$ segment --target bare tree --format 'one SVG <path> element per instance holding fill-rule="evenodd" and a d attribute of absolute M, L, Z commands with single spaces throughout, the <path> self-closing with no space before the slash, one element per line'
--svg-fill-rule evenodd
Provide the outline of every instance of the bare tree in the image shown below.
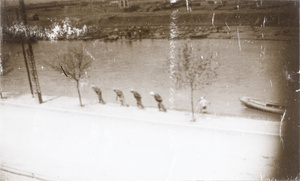
<path fill-rule="evenodd" d="M 79 99 L 80 105 L 81 106 L 83 106 L 81 98 L 80 87 L 80 82 L 85 75 L 87 70 L 91 64 L 93 60 L 89 57 L 85 56 L 84 55 L 83 47 L 80 48 L 75 48 L 62 55 L 62 59 L 54 60 L 54 61 L 50 63 L 45 63 L 48 65 L 53 69 L 60 72 L 64 73 L 65 76 L 73 80 L 75 80 Z"/>
<path fill-rule="evenodd" d="M 0 63 L 0 76 L 4 76 L 13 70 L 13 69 L 10 65 L 9 61 L 11 54 L 12 53 L 8 53 L 4 54 L 0 53 L 1 54 L 0 58 L 1 56 Z M 0 95 L 1 99 L 3 98 L 2 91 L 2 87 L 0 84 Z"/>
<path fill-rule="evenodd" d="M 11 53 L 8 53 L 4 54 L 0 53 L 1 54 L 1 58 L 0 63 L 1 63 L 0 68 L 0 75 L 3 76 L 12 71 L 14 69 L 10 66 L 9 62 L 9 58 L 10 60 Z"/>
<path fill-rule="evenodd" d="M 218 68 L 218 63 L 215 56 L 210 52 L 193 46 L 189 41 L 180 46 L 177 52 L 178 58 L 168 62 L 172 68 L 171 75 L 175 84 L 177 88 L 190 88 L 191 99 L 190 99 L 192 115 L 192 121 L 195 121 L 194 110 L 194 91 L 202 88 L 206 86 L 211 84 L 213 80 L 217 77 L 217 73 L 216 69 Z"/>

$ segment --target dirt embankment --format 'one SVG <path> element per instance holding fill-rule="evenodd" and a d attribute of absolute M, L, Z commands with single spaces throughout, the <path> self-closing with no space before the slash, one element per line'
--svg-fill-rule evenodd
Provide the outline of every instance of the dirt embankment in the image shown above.
<path fill-rule="evenodd" d="M 69 25 L 78 28 L 87 27 L 87 31 L 83 34 L 78 35 L 74 34 L 62 34 L 58 35 L 57 39 L 62 40 L 83 40 L 102 39 L 107 40 L 130 39 L 155 39 L 159 38 L 170 39 L 172 33 L 172 38 L 182 39 L 189 38 L 198 38 L 229 39 L 238 37 L 241 39 L 258 39 L 289 40 L 294 39 L 298 34 L 298 3 L 286 2 L 270 2 L 262 4 L 255 2 L 242 2 L 238 4 L 231 2 L 221 4 L 217 3 L 213 4 L 191 3 L 188 11 L 185 3 L 172 4 L 164 2 L 158 3 L 157 2 L 149 3 L 130 4 L 127 8 L 123 8 L 107 3 L 95 3 L 89 3 L 69 4 L 63 3 L 60 7 L 59 3 L 39 6 L 34 4 L 33 8 L 28 7 L 27 14 L 30 25 L 38 27 L 37 30 L 50 29 L 56 24 L 63 26 L 66 19 L 70 20 Z M 9 22 L 8 25 L 14 21 L 15 12 L 10 11 L 8 16 L 5 15 L 1 17 L 9 17 L 1 23 Z M 35 39 L 48 39 L 44 32 L 39 32 L 43 36 L 35 35 Z M 4 31 L 4 35 L 11 33 Z"/>

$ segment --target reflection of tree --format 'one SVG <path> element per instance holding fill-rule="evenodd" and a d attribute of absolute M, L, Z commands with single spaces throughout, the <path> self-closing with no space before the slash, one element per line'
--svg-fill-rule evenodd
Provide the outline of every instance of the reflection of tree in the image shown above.
<path fill-rule="evenodd" d="M 218 62 L 216 62 L 216 57 L 212 55 L 211 51 L 205 51 L 195 47 L 193 47 L 191 43 L 185 43 L 184 45 L 178 48 L 178 58 L 169 62 L 172 69 L 171 75 L 174 81 L 175 85 L 179 88 L 190 88 L 192 113 L 192 121 L 195 121 L 194 112 L 194 91 L 202 88 L 206 86 L 211 84 L 213 80 L 218 76 L 216 70 L 218 66 Z M 196 56 L 200 54 L 200 57 Z"/>
<path fill-rule="evenodd" d="M 9 61 L 11 54 L 11 53 L 2 54 L 0 51 L 1 56 L 0 63 L 0 76 L 4 76 L 6 75 L 14 69 L 10 66 L 10 61 Z M 0 97 L 3 98 L 2 91 L 2 87 L 0 83 Z"/>
<path fill-rule="evenodd" d="M 83 106 L 81 98 L 80 87 L 80 81 L 84 78 L 86 74 L 86 70 L 88 69 L 92 62 L 92 58 L 84 56 L 83 48 L 75 48 L 63 54 L 61 59 L 54 60 L 51 64 L 47 63 L 46 64 L 56 71 L 64 73 L 66 77 L 71 78 L 69 79 L 75 80 L 77 88 L 78 95 L 80 103 L 80 106 Z"/>

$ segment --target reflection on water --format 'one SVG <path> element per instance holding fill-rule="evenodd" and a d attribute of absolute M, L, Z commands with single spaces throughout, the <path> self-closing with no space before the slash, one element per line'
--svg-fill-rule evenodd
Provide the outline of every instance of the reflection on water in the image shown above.
<path fill-rule="evenodd" d="M 170 88 L 173 87 L 169 77 L 167 62 L 169 57 L 170 47 L 168 40 L 150 40 L 128 41 L 103 42 L 97 40 L 88 42 L 74 41 L 69 42 L 65 41 L 52 42 L 46 41 L 41 41 L 33 45 L 40 81 L 42 92 L 45 95 L 54 95 L 77 96 L 76 87 L 75 83 L 44 65 L 43 61 L 50 61 L 59 57 L 60 53 L 66 51 L 68 47 L 82 44 L 88 53 L 96 59 L 88 71 L 88 77 L 83 81 L 82 88 L 82 94 L 83 98 L 92 99 L 96 99 L 96 96 L 90 87 L 91 82 L 97 85 L 103 90 L 103 95 L 106 102 L 115 102 L 115 95 L 112 89 L 117 88 L 122 89 L 129 104 L 134 106 L 136 103 L 130 91 L 131 88 L 136 89 L 142 96 L 143 104 L 148 107 L 156 107 L 156 103 L 153 98 L 149 94 L 150 91 L 158 92 L 164 99 L 164 103 L 167 107 L 171 106 L 169 101 L 170 97 Z M 198 44 L 199 47 L 211 47 L 211 51 L 218 54 L 220 66 L 218 70 L 218 79 L 210 86 L 195 92 L 195 101 L 201 96 L 205 96 L 210 102 L 209 111 L 214 114 L 224 114 L 226 115 L 259 117 L 264 119 L 275 120 L 280 120 L 280 115 L 276 115 L 246 108 L 239 102 L 239 97 L 244 96 L 248 96 L 266 100 L 280 101 L 284 103 L 287 98 L 285 68 L 288 60 L 294 60 L 294 52 L 299 51 L 293 49 L 292 45 L 288 42 L 284 41 L 267 41 L 249 40 L 241 41 L 241 52 L 236 40 L 210 40 L 191 40 L 193 44 Z M 19 91 L 23 93 L 30 93 L 20 45 L 14 44 L 4 44 L 3 51 L 11 51 L 14 71 L 2 79 L 2 85 L 5 90 L 10 91 Z M 182 110 L 190 110 L 190 89 L 175 90 L 174 105 L 175 109 Z M 184 41 L 179 39 L 175 45 L 179 45 Z"/>

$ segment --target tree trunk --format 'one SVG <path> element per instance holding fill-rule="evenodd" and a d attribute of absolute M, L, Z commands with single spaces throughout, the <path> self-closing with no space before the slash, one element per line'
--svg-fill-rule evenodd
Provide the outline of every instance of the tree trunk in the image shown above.
<path fill-rule="evenodd" d="M 193 96 L 193 90 L 194 92 L 193 86 L 193 82 L 190 83 L 191 89 L 191 100 L 192 114 L 192 121 L 196 122 L 194 121 L 196 121 L 195 118 L 194 113 L 194 109 Z"/>
<path fill-rule="evenodd" d="M 77 85 L 77 89 L 80 103 L 80 106 L 83 106 L 81 98 L 80 89 L 79 84 L 79 80 L 76 80 Z"/>

